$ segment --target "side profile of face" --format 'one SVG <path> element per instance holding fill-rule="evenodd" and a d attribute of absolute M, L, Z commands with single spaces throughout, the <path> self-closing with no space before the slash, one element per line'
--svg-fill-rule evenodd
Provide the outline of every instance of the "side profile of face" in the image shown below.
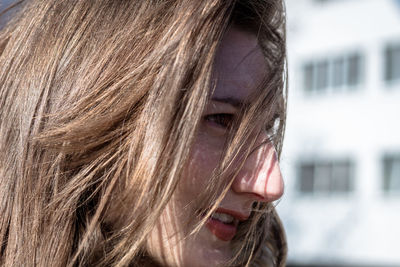
<path fill-rule="evenodd" d="M 214 266 L 221 265 L 232 258 L 232 240 L 236 234 L 238 223 L 247 220 L 250 215 L 254 202 L 271 202 L 281 197 L 283 193 L 283 182 L 274 146 L 267 143 L 261 143 L 267 138 L 267 133 L 263 133 L 257 137 L 256 150 L 248 157 L 216 211 L 207 221 L 198 234 L 187 236 L 185 235 L 193 225 L 187 225 L 188 219 L 196 217 L 196 207 L 192 207 L 193 200 L 200 194 L 209 180 L 220 159 L 228 129 L 227 125 L 239 112 L 238 104 L 244 102 L 249 95 L 253 93 L 267 71 L 265 60 L 255 34 L 232 27 L 226 32 L 216 56 L 216 66 L 214 74 L 218 81 L 209 104 L 206 108 L 192 151 L 190 161 L 184 172 L 185 174 L 173 196 L 159 220 L 158 224 L 151 234 L 147 244 L 148 253 L 164 266 Z"/>

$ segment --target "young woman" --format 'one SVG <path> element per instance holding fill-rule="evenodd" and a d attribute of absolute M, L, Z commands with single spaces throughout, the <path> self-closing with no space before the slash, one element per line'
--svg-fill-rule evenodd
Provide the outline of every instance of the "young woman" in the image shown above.
<path fill-rule="evenodd" d="M 283 266 L 286 252 L 283 231 L 272 203 L 283 194 L 283 185 L 278 163 L 285 122 L 285 44 L 283 3 L 276 0 L 136 0 L 28 0 L 16 5 L 19 11 L 0 34 L 0 265 L 11 266 Z"/>

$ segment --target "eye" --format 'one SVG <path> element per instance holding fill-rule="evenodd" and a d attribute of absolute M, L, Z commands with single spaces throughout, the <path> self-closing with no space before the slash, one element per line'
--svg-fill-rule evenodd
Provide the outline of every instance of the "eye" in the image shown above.
<path fill-rule="evenodd" d="M 232 125 L 234 118 L 234 114 L 224 113 L 217 113 L 219 114 L 214 114 L 206 115 L 204 118 L 205 121 L 222 128 L 227 129 Z"/>

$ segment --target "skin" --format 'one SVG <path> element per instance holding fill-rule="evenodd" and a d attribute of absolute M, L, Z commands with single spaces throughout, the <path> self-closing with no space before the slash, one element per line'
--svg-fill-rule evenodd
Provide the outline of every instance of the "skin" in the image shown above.
<path fill-rule="evenodd" d="M 209 105 L 206 107 L 202 123 L 195 141 L 190 160 L 190 164 L 185 168 L 185 175 L 160 219 L 158 225 L 152 232 L 147 244 L 147 249 L 150 255 L 163 266 L 213 266 L 222 265 L 232 257 L 232 246 L 231 241 L 225 241 L 220 239 L 205 226 L 201 228 L 198 234 L 185 236 L 188 230 L 187 219 L 195 217 L 196 208 L 190 205 L 195 197 L 202 191 L 220 158 L 227 130 L 224 122 L 239 112 L 234 102 L 226 99 L 235 99 L 242 102 L 255 90 L 267 71 L 264 57 L 254 34 L 231 27 L 224 36 L 216 58 L 216 67 L 214 75 L 219 79 Z M 257 148 L 246 161 L 226 194 L 219 207 L 239 213 L 246 216 L 250 214 L 253 203 L 257 201 L 270 202 L 278 199 L 282 196 L 284 187 L 275 149 L 272 144 L 261 144 L 267 137 L 267 133 L 264 132 L 257 137 Z"/>

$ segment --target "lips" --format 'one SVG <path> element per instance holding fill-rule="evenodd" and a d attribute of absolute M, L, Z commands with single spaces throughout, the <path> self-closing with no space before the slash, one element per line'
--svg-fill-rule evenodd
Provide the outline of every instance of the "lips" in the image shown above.
<path fill-rule="evenodd" d="M 249 216 L 242 213 L 231 210 L 224 209 L 219 207 L 207 221 L 206 226 L 210 231 L 213 234 L 218 238 L 223 241 L 231 241 L 237 233 L 237 228 L 240 220 L 241 221 L 247 220 Z"/>

